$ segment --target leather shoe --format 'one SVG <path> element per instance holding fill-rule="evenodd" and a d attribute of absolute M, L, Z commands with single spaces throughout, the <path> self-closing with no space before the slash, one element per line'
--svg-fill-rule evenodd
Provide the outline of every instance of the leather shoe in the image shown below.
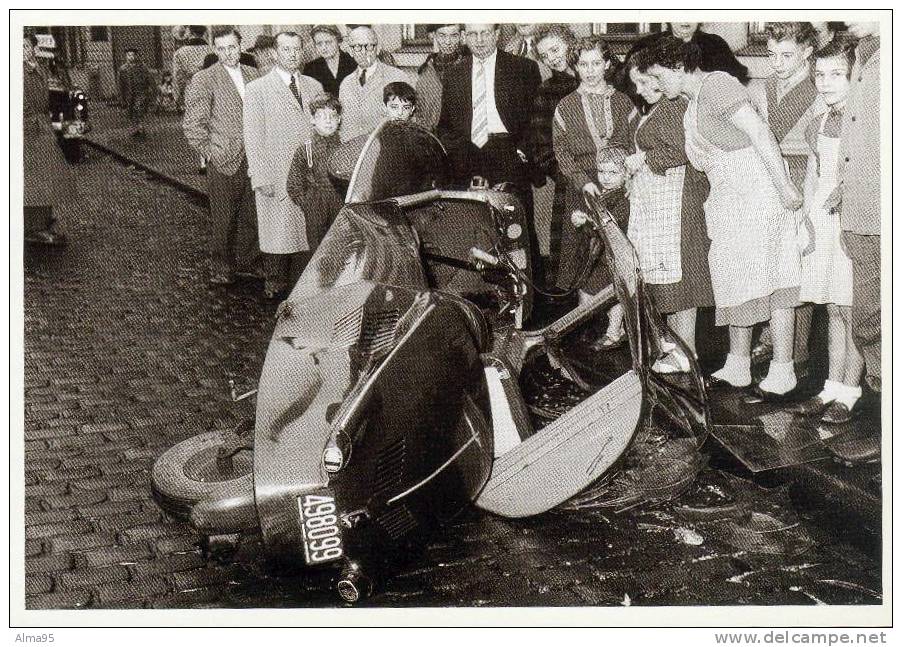
<path fill-rule="evenodd" d="M 879 429 L 866 429 L 861 426 L 850 423 L 846 423 L 840 426 L 841 430 L 823 443 L 828 452 L 836 459 L 848 465 L 855 465 L 874 461 L 880 458 L 881 452 Z"/>
<path fill-rule="evenodd" d="M 840 425 L 848 423 L 852 420 L 853 415 L 849 408 L 844 404 L 834 400 L 824 411 L 821 418 L 821 422 L 830 425 Z"/>
<path fill-rule="evenodd" d="M 712 375 L 708 377 L 708 390 L 733 391 L 740 391 L 748 389 L 750 385 L 742 386 L 737 386 L 727 381 Z"/>
<path fill-rule="evenodd" d="M 792 409 L 795 412 L 807 416 L 819 416 L 823 415 L 824 411 L 830 406 L 830 402 L 826 402 L 817 395 L 793 405 Z"/>
<path fill-rule="evenodd" d="M 743 400 L 747 404 L 759 404 L 763 403 L 778 404 L 784 405 L 794 403 L 797 399 L 798 395 L 794 389 L 782 394 L 774 393 L 761 389 L 759 385 L 755 385 L 748 396 Z"/>

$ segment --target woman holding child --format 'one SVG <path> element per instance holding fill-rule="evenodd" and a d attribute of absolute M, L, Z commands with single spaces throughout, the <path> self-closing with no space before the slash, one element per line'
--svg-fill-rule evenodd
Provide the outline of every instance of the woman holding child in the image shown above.
<path fill-rule="evenodd" d="M 560 100 L 555 111 L 552 128 L 555 155 L 560 171 L 568 180 L 568 213 L 583 208 L 583 193 L 601 198 L 604 190 L 599 181 L 599 172 L 607 165 L 606 176 L 622 175 L 622 156 L 611 155 L 605 150 L 612 148 L 627 149 L 629 142 L 629 115 L 633 107 L 630 99 L 610 84 L 617 70 L 617 59 L 602 39 L 594 36 L 580 39 L 574 48 L 577 55 L 576 70 L 580 79 L 579 88 Z M 589 235 L 564 218 L 561 244 L 562 256 L 556 282 L 559 287 L 570 288 L 577 281 L 589 255 Z M 622 314 L 616 306 L 609 316 L 608 331 L 597 346 L 601 349 L 619 345 L 623 337 Z M 582 296 L 599 289 L 611 279 L 604 280 L 605 263 L 599 259 Z M 623 228 L 627 222 L 618 222 Z M 613 168 L 621 163 L 620 170 Z"/>

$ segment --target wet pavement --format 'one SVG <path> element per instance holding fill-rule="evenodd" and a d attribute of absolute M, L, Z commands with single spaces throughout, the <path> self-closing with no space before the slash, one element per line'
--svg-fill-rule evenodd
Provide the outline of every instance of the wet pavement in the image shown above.
<path fill-rule="evenodd" d="M 256 538 L 247 538 L 232 563 L 205 562 L 189 526 L 166 519 L 151 499 L 149 481 L 152 461 L 176 442 L 250 414 L 250 402 L 233 405 L 227 389 L 231 378 L 242 391 L 255 385 L 277 306 L 261 297 L 259 283 L 247 282 L 226 290 L 206 286 L 206 212 L 185 194 L 90 150 L 77 170 L 83 190 L 76 209 L 64 214 L 71 243 L 64 249 L 25 249 L 25 587 L 27 608 L 309 607 L 338 605 L 327 572 L 307 572 L 267 562 Z M 649 501 L 620 512 L 613 508 L 556 510 L 534 518 L 510 521 L 472 509 L 443 530 L 418 555 L 411 555 L 365 604 L 372 606 L 448 606 L 880 604 L 882 592 L 879 539 L 848 517 L 778 480 L 755 479 L 718 454 L 706 454 L 702 474 L 673 501 Z"/>

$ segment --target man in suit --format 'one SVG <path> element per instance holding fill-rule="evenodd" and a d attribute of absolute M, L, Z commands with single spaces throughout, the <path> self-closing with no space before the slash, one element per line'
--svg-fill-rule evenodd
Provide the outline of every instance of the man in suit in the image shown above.
<path fill-rule="evenodd" d="M 344 78 L 353 73 L 357 66 L 355 59 L 348 53 L 341 50 L 339 46 L 342 40 L 341 32 L 334 25 L 315 25 L 310 32 L 317 52 L 320 56 L 307 63 L 302 70 L 304 74 L 313 78 L 320 82 L 326 92 L 338 98 L 340 85 Z"/>
<path fill-rule="evenodd" d="M 244 100 L 244 136 L 251 187 L 255 191 L 260 249 L 264 252 L 265 290 L 268 297 L 274 298 L 297 279 L 309 259 L 309 247 L 305 231 L 305 213 L 290 198 L 287 191 L 287 180 L 294 154 L 299 146 L 313 138 L 307 105 L 324 90 L 317 80 L 301 74 L 299 69 L 303 51 L 301 36 L 295 32 L 281 32 L 276 37 L 276 65 L 269 73 L 248 84 Z"/>
<path fill-rule="evenodd" d="M 210 282 L 216 284 L 230 284 L 241 261 L 254 261 L 259 254 L 256 230 L 256 214 L 253 194 L 247 172 L 248 167 L 243 138 L 243 100 L 247 84 L 258 77 L 256 69 L 240 63 L 240 33 L 232 27 L 220 27 L 213 31 L 213 42 L 219 62 L 195 74 L 186 90 L 183 129 L 190 146 L 209 161 L 207 179 L 212 230 L 211 273 Z M 248 248 L 240 251 L 235 248 L 241 231 L 251 231 Z"/>
<path fill-rule="evenodd" d="M 340 133 L 341 141 L 346 142 L 364 134 L 372 132 L 383 120 L 383 94 L 385 86 L 391 83 L 400 81 L 409 83 L 411 80 L 406 72 L 382 62 L 378 57 L 380 50 L 376 33 L 370 25 L 357 25 L 349 34 L 349 49 L 357 64 L 355 71 L 342 80 L 339 90 L 339 97 L 343 111 Z"/>
<path fill-rule="evenodd" d="M 506 52 L 533 60 L 538 64 L 541 75 L 543 81 L 551 76 L 551 70 L 541 59 L 536 47 L 537 44 L 534 39 L 534 35 L 538 26 L 535 24 L 516 24 L 516 33 L 506 44 L 504 48 Z"/>
<path fill-rule="evenodd" d="M 462 24 L 430 24 L 428 28 L 433 41 L 435 50 L 418 69 L 419 74 L 416 86 L 416 91 L 418 96 L 417 113 L 414 120 L 430 130 L 435 130 L 440 116 L 443 78 L 446 70 L 462 61 L 470 53 L 462 44 Z"/>
<path fill-rule="evenodd" d="M 530 176 L 525 154 L 530 112 L 540 81 L 540 73 L 536 62 L 497 50 L 498 24 L 466 24 L 464 34 L 472 56 L 446 71 L 444 79 L 441 114 L 437 128 L 438 135 L 448 151 L 458 184 L 467 185 L 474 175 L 482 176 L 492 185 L 503 182 L 511 182 L 525 210 L 531 255 L 538 275 L 541 261 L 533 216 L 533 204 Z"/>

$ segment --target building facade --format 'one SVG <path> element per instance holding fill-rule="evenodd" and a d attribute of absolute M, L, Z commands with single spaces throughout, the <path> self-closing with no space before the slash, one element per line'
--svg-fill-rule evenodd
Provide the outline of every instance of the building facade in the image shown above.
<path fill-rule="evenodd" d="M 183 26 L 92 26 L 34 27 L 33 31 L 52 35 L 55 45 L 54 55 L 69 69 L 73 82 L 87 89 L 92 98 L 111 99 L 116 96 L 115 70 L 123 63 L 126 49 L 135 49 L 148 67 L 158 71 L 170 68 L 173 52 L 179 47 Z M 421 64 L 432 49 L 424 24 L 376 24 L 375 28 L 384 50 L 391 52 L 397 65 L 414 70 Z M 730 23 L 704 23 L 704 30 L 720 35 L 727 41 L 750 71 L 751 77 L 762 77 L 767 74 L 766 53 L 758 38 L 764 23 L 734 22 Z M 632 41 L 647 33 L 661 30 L 664 23 L 572 23 L 571 27 L 577 35 L 607 34 L 616 52 L 625 52 Z M 273 35 L 283 30 L 293 30 L 309 37 L 310 25 L 239 25 L 243 48 L 251 48 L 258 35 Z M 310 38 L 305 38 L 308 59 L 316 56 Z M 503 25 L 502 40 L 514 32 L 514 25 Z"/>

